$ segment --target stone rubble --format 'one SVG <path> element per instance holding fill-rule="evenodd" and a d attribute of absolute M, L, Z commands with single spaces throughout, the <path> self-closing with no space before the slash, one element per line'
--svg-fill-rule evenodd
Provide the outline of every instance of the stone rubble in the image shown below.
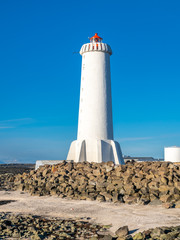
<path fill-rule="evenodd" d="M 141 234 L 140 232 L 136 234 L 132 237 L 133 236 L 129 236 L 124 239 L 129 240 L 148 240 L 146 239 L 153 240 L 179 240 L 180 238 L 180 226 L 175 226 L 177 227 L 160 227 L 152 229 L 151 229 L 144 231 Z"/>
<path fill-rule="evenodd" d="M 0 173 L 0 190 L 16 190 L 27 191 L 32 195 L 43 196 L 48 195 L 52 196 L 55 195 L 64 198 L 87 200 L 107 201 L 117 203 L 135 204 L 133 203 L 157 205 L 162 204 L 166 209 L 174 207 L 180 208 L 180 166 L 172 163 L 164 162 L 128 162 L 124 165 L 120 166 L 116 166 L 111 162 L 96 164 L 98 163 L 76 163 L 63 161 L 62 163 L 52 166 L 45 165 L 37 170 L 27 170 L 18 174 L 17 172 Z M 129 231 L 127 226 L 123 226 L 116 231 L 116 235 L 111 235 L 107 229 L 111 226 L 104 226 L 94 225 L 84 220 L 64 220 L 56 218 L 51 219 L 42 217 L 27 215 L 11 215 L 7 213 L 0 213 L 0 239 L 58 239 L 99 240 L 97 239 L 108 240 L 180 240 L 180 226 L 174 227 L 160 227 L 132 235 L 128 235 Z M 8 202 L 3 200 L 1 204 L 8 204 Z"/>
<path fill-rule="evenodd" d="M 113 162 L 101 163 L 90 163 L 86 162 L 80 163 L 76 163 L 63 161 L 62 163 L 52 166 L 46 165 L 41 167 L 37 170 L 32 170 L 28 173 L 19 174 L 11 178 L 8 179 L 9 183 L 13 180 L 13 189 L 17 189 L 23 191 L 27 191 L 32 195 L 40 196 L 49 195 L 56 195 L 60 197 L 65 198 L 84 200 L 90 200 L 105 201 L 117 203 L 137 204 L 159 204 L 164 203 L 166 208 L 175 207 L 180 205 L 180 166 L 167 162 L 129 162 L 124 165 L 115 166 Z"/>
<path fill-rule="evenodd" d="M 91 224 L 87 221 L 81 220 L 67 220 L 56 218 L 48 218 L 36 216 L 28 215 L 12 215 L 5 213 L 0 213 L 0 239 L 9 239 L 7 238 L 16 239 L 32 239 L 36 240 L 45 239 L 49 239 L 53 240 L 60 239 L 64 240 L 67 239 L 79 239 L 85 240 L 90 239 L 93 237 L 98 237 L 97 232 L 105 231 L 106 229 L 99 225 Z"/>
<path fill-rule="evenodd" d="M 14 215 L 7 213 L 0 213 L 0 239 L 26 239 L 41 240 L 45 239 L 54 240 L 64 240 L 68 239 L 81 240 L 148 240 L 180 240 L 180 226 L 174 227 L 160 227 L 152 229 L 137 233 L 133 236 L 129 235 L 129 231 L 127 226 L 122 227 L 116 231 L 116 235 L 111 235 L 108 230 L 109 226 L 101 226 L 94 224 L 89 223 L 88 221 L 82 220 L 71 220 L 73 219 L 66 220 L 58 218 L 48 218 L 40 216 L 24 215 Z"/>
<path fill-rule="evenodd" d="M 7 191 L 14 190 L 15 186 L 14 184 L 15 178 L 14 174 L 12 173 L 6 173 L 4 174 L 0 174 L 0 191 L 5 190 Z"/>
<path fill-rule="evenodd" d="M 14 189 L 14 185 L 15 175 L 20 173 L 21 174 L 25 172 L 28 172 L 36 167 L 35 166 L 34 164 L 0 164 L 0 191 L 5 190 L 9 191 Z"/>

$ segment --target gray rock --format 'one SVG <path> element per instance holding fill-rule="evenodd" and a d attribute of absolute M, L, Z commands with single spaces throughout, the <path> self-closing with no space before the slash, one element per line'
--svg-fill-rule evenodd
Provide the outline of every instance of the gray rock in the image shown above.
<path fill-rule="evenodd" d="M 148 204 L 151 205 L 155 205 L 153 206 L 160 205 L 162 204 L 162 201 L 158 199 L 156 199 L 152 201 Z"/>
<path fill-rule="evenodd" d="M 115 233 L 118 237 L 124 237 L 128 235 L 129 231 L 128 226 L 122 226 L 124 227 L 120 227 Z"/>

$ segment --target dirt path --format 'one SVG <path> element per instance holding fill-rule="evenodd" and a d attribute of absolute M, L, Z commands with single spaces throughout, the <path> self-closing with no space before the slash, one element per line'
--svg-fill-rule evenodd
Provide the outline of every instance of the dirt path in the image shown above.
<path fill-rule="evenodd" d="M 0 212 L 7 212 L 27 214 L 41 215 L 54 217 L 71 218 L 90 218 L 90 222 L 94 222 L 105 225 L 112 225 L 111 231 L 114 232 L 121 226 L 127 225 L 131 231 L 137 230 L 138 231 L 142 231 L 150 228 L 164 226 L 172 226 L 180 225 L 180 209 L 166 209 L 161 206 L 149 206 L 120 204 L 106 203 L 100 203 L 96 201 L 71 200 L 63 199 L 56 197 L 52 197 L 46 196 L 41 197 L 31 196 L 27 193 L 22 194 L 18 191 L 10 192 L 0 191 L 0 201 L 9 200 L 14 200 L 16 201 L 4 205 L 0 205 Z"/>

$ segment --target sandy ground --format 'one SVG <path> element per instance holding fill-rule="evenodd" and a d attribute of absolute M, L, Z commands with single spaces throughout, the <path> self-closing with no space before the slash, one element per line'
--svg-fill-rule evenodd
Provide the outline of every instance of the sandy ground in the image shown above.
<path fill-rule="evenodd" d="M 0 205 L 0 212 L 6 212 L 26 214 L 30 214 L 66 218 L 71 218 L 75 219 L 79 218 L 83 218 L 85 219 L 90 218 L 89 222 L 94 222 L 99 224 L 108 225 L 112 224 L 112 228 L 110 230 L 114 233 L 120 226 L 128 225 L 130 231 L 135 232 L 142 231 L 150 228 L 162 226 L 173 226 L 180 225 L 180 209 L 166 209 L 161 206 L 149 206 L 120 204 L 106 203 L 100 203 L 95 201 L 73 200 L 62 199 L 57 197 L 53 197 L 45 196 L 41 197 L 31 196 L 27 193 L 22 193 L 18 191 L 0 191 L 0 201 L 5 200 L 14 200 L 16 201 L 5 205 Z"/>

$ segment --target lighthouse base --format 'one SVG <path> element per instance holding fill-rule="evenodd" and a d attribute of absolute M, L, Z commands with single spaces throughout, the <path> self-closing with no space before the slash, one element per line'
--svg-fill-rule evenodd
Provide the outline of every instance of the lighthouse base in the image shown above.
<path fill-rule="evenodd" d="M 115 141 L 111 140 L 101 140 L 87 139 L 85 140 L 77 140 L 72 142 L 70 148 L 67 158 L 67 160 L 72 160 L 75 162 L 82 162 L 86 161 L 90 162 L 94 162 L 98 163 L 112 161 L 116 164 L 124 164 L 124 161 L 119 143 Z"/>

